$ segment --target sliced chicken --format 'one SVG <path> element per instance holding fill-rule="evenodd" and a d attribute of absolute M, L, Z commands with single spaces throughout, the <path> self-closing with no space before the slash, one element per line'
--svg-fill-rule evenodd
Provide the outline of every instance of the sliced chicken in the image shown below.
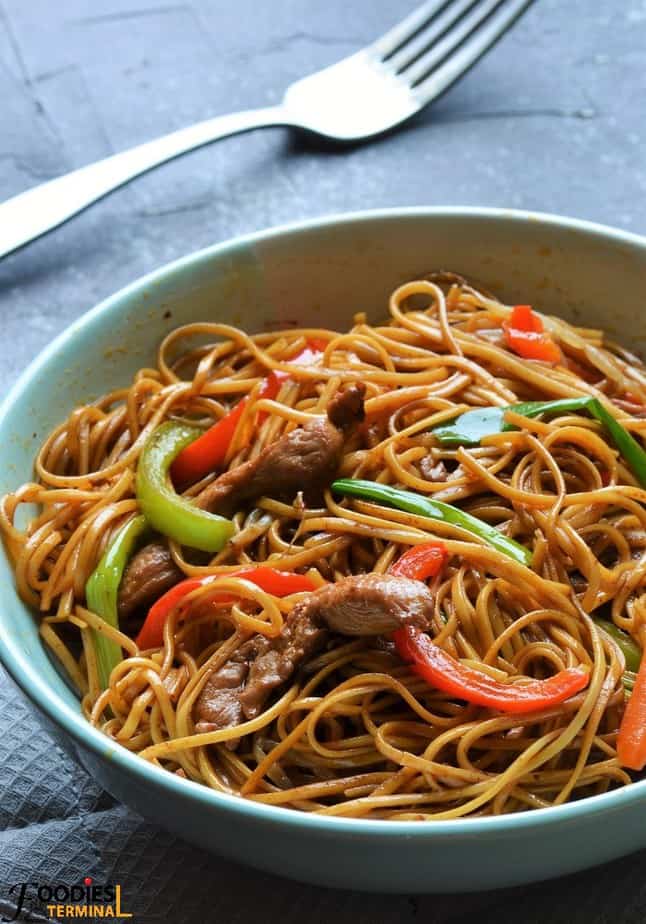
<path fill-rule="evenodd" d="M 311 505 L 321 502 L 324 490 L 333 480 L 341 461 L 344 442 L 350 430 L 364 418 L 363 397 L 366 390 L 362 384 L 349 386 L 332 400 L 325 418 L 321 417 L 291 431 L 266 448 L 259 456 L 224 473 L 197 495 L 196 506 L 229 517 L 244 504 L 265 495 L 290 502 L 302 490 L 305 502 Z"/>
<path fill-rule="evenodd" d="M 229 661 L 209 677 L 196 703 L 196 732 L 209 731 L 234 726 L 261 713 L 271 693 L 288 681 L 301 663 L 324 646 L 332 632 L 349 636 L 378 636 L 408 625 L 424 629 L 430 625 L 434 609 L 434 595 L 424 583 L 404 577 L 376 574 L 366 574 L 349 577 L 321 588 L 293 608 L 279 636 L 273 640 L 259 634 L 243 644 Z"/>
<path fill-rule="evenodd" d="M 158 597 L 184 578 L 184 574 L 174 561 L 166 542 L 153 542 L 141 548 L 131 559 L 125 569 L 118 592 L 118 612 L 120 618 L 125 619 L 140 609 L 148 608 Z"/>

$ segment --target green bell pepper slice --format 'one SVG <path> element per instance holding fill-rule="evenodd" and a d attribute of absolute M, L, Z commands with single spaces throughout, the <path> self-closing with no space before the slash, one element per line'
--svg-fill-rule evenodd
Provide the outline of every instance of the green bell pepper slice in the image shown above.
<path fill-rule="evenodd" d="M 156 428 L 149 437 L 140 456 L 136 479 L 136 495 L 141 510 L 152 527 L 157 531 L 183 545 L 206 552 L 215 553 L 221 550 L 234 533 L 234 527 L 231 521 L 221 516 L 200 509 L 192 502 L 176 493 L 170 480 L 169 469 L 178 453 L 203 432 L 192 426 L 179 422 L 169 421 Z"/>
<path fill-rule="evenodd" d="M 131 519 L 119 530 L 86 583 L 85 594 L 88 607 L 110 625 L 119 629 L 117 601 L 118 591 L 125 567 L 138 541 L 147 528 L 147 522 L 142 514 Z M 107 688 L 112 670 L 122 659 L 122 648 L 115 642 L 93 629 L 93 640 L 96 653 L 98 674 L 101 689 Z"/>

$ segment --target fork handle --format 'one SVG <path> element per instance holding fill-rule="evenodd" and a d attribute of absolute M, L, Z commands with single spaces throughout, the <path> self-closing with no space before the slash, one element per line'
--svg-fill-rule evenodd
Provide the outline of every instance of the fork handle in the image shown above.
<path fill-rule="evenodd" d="M 101 160 L 30 189 L 0 204 L 0 258 L 61 224 L 107 194 L 147 171 L 186 152 L 224 137 L 258 128 L 291 124 L 281 106 L 239 112 L 206 120 Z"/>

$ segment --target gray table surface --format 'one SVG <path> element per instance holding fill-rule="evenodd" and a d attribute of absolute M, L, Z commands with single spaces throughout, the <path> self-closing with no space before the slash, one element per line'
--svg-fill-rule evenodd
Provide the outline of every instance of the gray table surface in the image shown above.
<path fill-rule="evenodd" d="M 351 209 L 420 204 L 459 204 L 517 207 L 558 212 L 646 232 L 645 195 L 646 2 L 640 0 L 539 0 L 517 28 L 458 85 L 408 128 L 369 146 L 344 152 L 320 149 L 278 129 L 227 140 L 163 167 L 103 201 L 61 229 L 0 263 L 0 381 L 6 389 L 33 356 L 75 317 L 122 285 L 178 256 L 230 236 L 282 222 Z M 210 115 L 276 102 L 288 81 L 351 52 L 405 14 L 411 0 L 61 0 L 0 0 L 0 199 L 90 161 Z M 84 874 L 121 882 L 137 921 L 221 921 L 317 922 L 496 921 L 642 922 L 646 914 L 646 894 L 640 854 L 588 873 L 526 889 L 447 897 L 366 896 L 288 883 L 205 855 L 115 804 L 41 732 L 22 697 L 3 674 L 0 678 L 0 911 L 11 917 L 10 885 L 25 880 L 76 882 Z M 41 906 L 33 906 L 33 920 L 43 920 Z"/>

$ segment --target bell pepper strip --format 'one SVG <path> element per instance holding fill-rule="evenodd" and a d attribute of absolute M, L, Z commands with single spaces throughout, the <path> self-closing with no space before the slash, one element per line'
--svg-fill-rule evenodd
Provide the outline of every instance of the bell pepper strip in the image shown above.
<path fill-rule="evenodd" d="M 370 481 L 354 479 L 339 479 L 332 484 L 332 490 L 337 493 L 370 501 L 389 506 L 466 530 L 481 539 L 488 545 L 522 565 L 529 566 L 532 559 L 532 551 L 503 534 L 499 530 L 483 521 L 451 505 L 425 497 L 416 493 Z"/>
<path fill-rule="evenodd" d="M 174 485 L 186 485 L 198 481 L 206 474 L 222 467 L 227 451 L 249 399 L 243 398 L 229 412 L 182 450 L 171 466 L 171 474 Z M 282 381 L 273 372 L 262 384 L 258 394 L 259 398 L 276 398 Z"/>
<path fill-rule="evenodd" d="M 147 523 L 144 515 L 138 515 L 127 522 L 119 531 L 110 544 L 86 583 L 85 594 L 88 607 L 110 625 L 118 629 L 118 618 L 117 597 L 119 587 L 125 567 L 138 541 L 147 528 Z M 122 659 L 122 650 L 117 643 L 93 629 L 93 639 L 96 656 L 100 688 L 103 690 L 107 688 L 112 670 Z"/>
<path fill-rule="evenodd" d="M 407 550 L 389 569 L 389 573 L 395 575 L 423 581 L 431 577 L 435 577 L 441 570 L 448 556 L 446 548 L 442 542 L 432 541 L 414 546 Z"/>
<path fill-rule="evenodd" d="M 478 408 L 464 413 L 450 422 L 441 424 L 431 431 L 441 444 L 450 446 L 459 445 L 473 446 L 479 444 L 484 437 L 497 433 L 517 430 L 515 426 L 506 422 L 505 415 L 508 410 L 523 416 L 532 418 L 541 415 L 557 415 L 585 411 L 602 425 L 642 486 L 646 488 L 646 452 L 616 418 L 594 397 L 588 395 L 544 402 L 528 402 L 499 407 Z"/>
<path fill-rule="evenodd" d="M 592 616 L 593 622 L 616 642 L 624 655 L 627 670 L 636 673 L 639 669 L 642 657 L 642 653 L 640 648 L 630 635 L 615 625 L 612 621 L 600 616 Z"/>
<path fill-rule="evenodd" d="M 153 604 L 135 641 L 140 649 L 160 648 L 163 642 L 163 630 L 169 614 L 188 594 L 197 589 L 216 582 L 220 578 L 240 577 L 253 583 L 261 589 L 277 597 L 283 597 L 291 594 L 316 590 L 316 584 L 306 575 L 282 571 L 268 567 L 251 567 L 221 575 L 211 575 L 183 580 L 165 593 Z"/>
<path fill-rule="evenodd" d="M 174 484 L 180 486 L 194 483 L 208 473 L 219 469 L 223 466 L 229 446 L 249 399 L 246 397 L 241 400 L 224 416 L 183 449 L 174 460 L 171 467 L 171 475 Z M 313 339 L 307 341 L 307 346 L 288 361 L 296 365 L 310 365 L 316 363 L 322 356 L 326 345 L 325 341 Z M 258 399 L 275 399 L 284 381 L 290 378 L 288 373 L 275 369 L 263 381 L 259 390 Z"/>
<path fill-rule="evenodd" d="M 637 771 L 643 770 L 646 765 L 646 658 L 643 658 L 636 676 L 632 692 L 627 704 L 620 726 L 617 741 L 617 754 L 620 766 Z"/>
<path fill-rule="evenodd" d="M 507 713 L 528 713 L 552 707 L 560 704 L 586 687 L 589 681 L 589 672 L 576 668 L 566 669 L 544 680 L 530 680 L 522 684 L 503 683 L 462 663 L 448 654 L 419 629 L 408 626 L 396 630 L 392 635 L 397 652 L 403 660 L 412 664 L 414 671 L 436 689 L 474 705 L 483 706 Z"/>
<path fill-rule="evenodd" d="M 510 315 L 502 324 L 507 346 L 521 357 L 528 359 L 539 360 L 550 363 L 557 363 L 562 362 L 563 358 L 560 348 L 545 331 L 541 318 L 533 312 L 529 305 L 516 305 Z"/>
<path fill-rule="evenodd" d="M 170 465 L 179 452 L 196 438 L 196 428 L 179 422 L 168 421 L 154 430 L 144 446 L 138 464 L 136 479 L 136 495 L 141 511 L 154 529 L 183 545 L 207 552 L 217 553 L 234 533 L 232 521 L 196 507 L 191 501 L 178 495 L 173 489 L 169 476 Z"/>

